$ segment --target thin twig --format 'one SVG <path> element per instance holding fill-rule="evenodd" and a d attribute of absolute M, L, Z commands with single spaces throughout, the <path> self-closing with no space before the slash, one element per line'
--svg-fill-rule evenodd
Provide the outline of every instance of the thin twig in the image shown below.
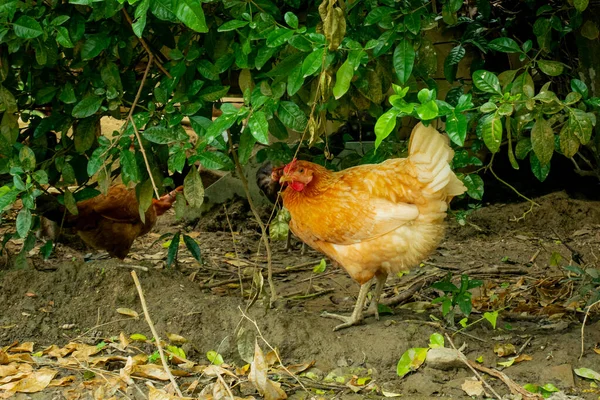
<path fill-rule="evenodd" d="M 589 314 L 591 310 L 595 305 L 600 304 L 600 299 L 589 306 L 585 314 L 581 329 L 581 351 L 579 359 L 580 361 L 584 354 L 584 335 L 585 325 Z"/>
<path fill-rule="evenodd" d="M 164 352 L 161 343 L 160 338 L 150 317 L 141 285 L 139 280 L 135 271 L 130 271 L 135 284 L 140 300 L 143 310 L 146 321 L 150 328 L 154 338 L 164 369 L 168 376 L 175 390 L 179 397 L 184 397 L 178 386 L 168 366 Z"/>
<path fill-rule="evenodd" d="M 507 182 L 500 178 L 493 170 L 491 163 L 490 162 L 488 169 L 497 180 L 509 188 L 514 192 L 520 197 L 527 201 L 531 204 L 530 210 L 526 211 L 520 218 L 514 220 L 518 221 L 523 218 L 532 211 L 534 206 L 540 206 L 538 203 L 522 194 L 514 187 Z"/>
<path fill-rule="evenodd" d="M 226 204 L 223 204 L 223 206 L 226 218 L 227 223 L 230 230 L 231 235 L 232 239 L 232 243 L 234 248 L 235 256 L 236 254 L 236 259 L 239 259 L 239 255 L 237 247 L 234 233 L 232 225 L 229 218 Z M 241 273 L 241 266 L 239 265 L 238 264 L 237 268 L 240 287 L 241 295 L 243 298 L 244 291 L 242 278 Z"/>
<path fill-rule="evenodd" d="M 169 78 L 172 79 L 171 75 L 164 67 L 154 55 L 146 42 L 143 37 L 139 37 L 138 39 L 148 54 L 149 56 L 149 60 L 148 64 L 151 65 L 153 61 L 159 69 L 164 74 Z M 122 9 L 124 15 L 130 26 L 132 26 L 133 22 L 131 18 L 125 8 Z"/>
<path fill-rule="evenodd" d="M 476 376 L 496 397 L 496 398 L 500 400 L 502 397 L 487 383 L 475 369 L 463 353 L 457 349 L 453 342 L 451 338 L 448 334 L 444 334 L 452 347 L 457 353 L 460 360 L 467 365 Z"/>
<path fill-rule="evenodd" d="M 248 182 L 242 168 L 233 145 L 231 134 L 228 134 L 229 147 L 239 176 L 241 181 L 251 210 L 261 230 L 261 238 L 265 246 L 267 257 L 267 277 L 271 293 L 270 304 L 272 306 L 277 298 L 276 288 L 273 281 L 272 258 L 272 254 L 266 227 L 262 220 L 258 211 L 252 199 L 249 189 Z"/>
<path fill-rule="evenodd" d="M 144 148 L 141 139 L 139 132 L 132 117 L 129 117 L 134 130 L 137 139 L 139 144 L 140 150 L 142 154 L 152 186 L 155 193 L 157 199 L 161 197 L 158 191 L 149 162 Z"/>

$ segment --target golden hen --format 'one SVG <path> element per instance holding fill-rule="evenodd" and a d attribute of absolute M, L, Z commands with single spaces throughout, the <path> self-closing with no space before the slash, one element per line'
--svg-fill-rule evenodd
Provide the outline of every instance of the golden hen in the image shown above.
<path fill-rule="evenodd" d="M 448 139 L 432 127 L 426 127 L 420 123 L 412 130 L 408 158 L 388 160 L 378 165 L 362 165 L 334 173 L 314 163 L 295 160 L 285 166 L 280 182 L 287 185 L 282 195 L 284 205 L 291 214 L 290 228 L 295 235 L 315 249 L 323 253 L 342 266 L 361 287 L 353 313 L 350 317 L 326 313 L 322 315 L 344 321 L 335 330 L 361 323 L 364 306 L 372 278 L 376 277 L 377 283 L 371 305 L 378 319 L 377 304 L 388 275 L 416 266 L 435 249 L 443 236 L 446 211 L 452 198 L 465 192 L 466 188 L 449 167 L 454 153 L 448 143 Z"/>
<path fill-rule="evenodd" d="M 135 239 L 148 233 L 156 223 L 157 217 L 163 214 L 173 206 L 177 192 L 183 191 L 183 185 L 158 199 L 153 199 L 152 204 L 145 213 L 144 221 L 141 220 L 135 190 L 129 190 L 122 184 L 111 186 L 106 195 L 100 195 L 77 203 L 78 215 L 73 215 L 64 211 L 64 206 L 59 204 L 54 196 L 44 195 L 37 198 L 37 212 L 44 217 L 59 223 L 63 222 L 63 227 L 73 228 L 86 244 L 97 250 L 106 250 L 111 256 L 123 259 L 127 256 Z"/>

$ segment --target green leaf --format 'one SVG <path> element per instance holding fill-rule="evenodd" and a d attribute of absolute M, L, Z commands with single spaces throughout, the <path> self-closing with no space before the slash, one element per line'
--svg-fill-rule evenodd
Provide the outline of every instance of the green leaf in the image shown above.
<path fill-rule="evenodd" d="M 218 366 L 224 363 L 224 361 L 221 355 L 215 351 L 208 351 L 206 356 L 210 363 Z"/>
<path fill-rule="evenodd" d="M 184 234 L 183 237 L 184 242 L 188 250 L 193 257 L 201 264 L 202 264 L 202 259 L 201 250 L 199 246 L 195 240 L 186 234 Z"/>
<path fill-rule="evenodd" d="M 200 208 L 204 201 L 204 188 L 198 169 L 194 167 L 192 167 L 189 172 L 184 179 L 184 194 L 185 198 L 189 205 L 193 208 Z"/>
<path fill-rule="evenodd" d="M 512 83 L 515 77 L 518 70 L 506 70 L 499 74 L 498 77 L 500 83 L 502 88 L 504 89 L 511 83 Z"/>
<path fill-rule="evenodd" d="M 325 272 L 326 268 L 326 260 L 323 258 L 322 258 L 319 263 L 313 269 L 313 273 L 321 273 Z"/>
<path fill-rule="evenodd" d="M 579 140 L 582 145 L 586 145 L 590 141 L 592 133 L 593 126 L 592 121 L 590 114 L 576 108 L 569 108 L 569 118 L 568 123 L 569 127 L 572 132 Z"/>
<path fill-rule="evenodd" d="M 438 115 L 439 108 L 435 100 L 431 100 L 417 107 L 416 111 L 418 115 L 421 120 L 430 120 L 436 118 Z"/>
<path fill-rule="evenodd" d="M 17 232 L 21 238 L 26 238 L 28 234 L 32 224 L 32 215 L 29 209 L 24 207 L 20 211 L 17 215 L 16 222 L 16 228 Z"/>
<path fill-rule="evenodd" d="M 222 86 L 210 86 L 203 89 L 197 95 L 203 100 L 209 102 L 214 102 L 219 100 L 223 97 L 226 96 L 231 86 Z"/>
<path fill-rule="evenodd" d="M 221 25 L 217 30 L 219 32 L 225 32 L 234 30 L 245 26 L 249 24 L 249 22 L 247 21 L 235 20 L 231 20 Z"/>
<path fill-rule="evenodd" d="M 537 157 L 534 152 L 530 152 L 530 164 L 531 170 L 538 180 L 542 182 L 546 179 L 550 171 L 551 164 L 542 165 Z"/>
<path fill-rule="evenodd" d="M 600 373 L 588 368 L 577 368 L 579 369 L 574 369 L 575 374 L 581 377 L 588 379 L 595 380 L 600 382 Z"/>
<path fill-rule="evenodd" d="M 141 184 L 137 184 L 135 188 L 136 197 L 138 201 L 138 211 L 142 224 L 146 222 L 145 220 L 146 212 L 152 204 L 153 194 L 152 180 L 148 179 Z"/>
<path fill-rule="evenodd" d="M 588 89 L 586 84 L 582 81 L 578 79 L 572 79 L 570 84 L 573 91 L 581 94 L 584 99 L 588 99 Z"/>
<path fill-rule="evenodd" d="M 252 135 L 259 143 L 267 145 L 269 144 L 268 129 L 268 123 L 264 111 L 255 111 L 250 117 L 248 122 L 248 126 Z"/>
<path fill-rule="evenodd" d="M 138 183 L 140 179 L 140 173 L 135 157 L 134 153 L 128 150 L 122 150 L 120 154 L 120 161 L 122 177 L 123 183 L 126 185 L 130 182 Z"/>
<path fill-rule="evenodd" d="M 502 103 L 498 109 L 498 114 L 502 116 L 508 116 L 512 115 L 513 111 L 514 111 L 513 106 L 512 104 L 508 103 Z"/>
<path fill-rule="evenodd" d="M 238 148 L 238 157 L 239 161 L 242 165 L 246 164 L 252 155 L 252 151 L 256 142 L 255 137 L 251 134 L 249 129 L 243 129 L 245 130 L 241 133 Z"/>
<path fill-rule="evenodd" d="M 191 29 L 202 34 L 208 32 L 208 28 L 205 21 L 204 13 L 202 7 L 202 3 L 194 0 L 172 0 L 174 12 L 178 19 Z"/>
<path fill-rule="evenodd" d="M 288 137 L 288 133 L 287 129 L 275 114 L 272 119 L 268 121 L 269 125 L 269 130 L 271 134 L 275 137 L 280 140 L 286 140 Z"/>
<path fill-rule="evenodd" d="M 502 94 L 500 84 L 497 76 L 490 72 L 483 70 L 476 70 L 472 76 L 474 85 L 480 90 L 487 93 L 498 94 Z"/>
<path fill-rule="evenodd" d="M 43 34 L 42 26 L 36 20 L 29 16 L 23 15 L 16 20 L 12 25 L 16 36 L 23 39 L 33 39 Z"/>
<path fill-rule="evenodd" d="M 58 99 L 65 103 L 66 104 L 72 104 L 76 102 L 77 100 L 74 90 L 73 85 L 69 82 L 67 82 L 63 87 L 58 97 Z"/>
<path fill-rule="evenodd" d="M 298 64 L 290 73 L 288 76 L 287 87 L 287 92 L 290 97 L 297 93 L 300 89 L 304 83 L 304 80 L 302 72 L 302 65 Z"/>
<path fill-rule="evenodd" d="M 491 102 L 486 102 L 479 108 L 480 112 L 485 113 L 489 113 L 497 110 L 497 107 L 495 103 Z"/>
<path fill-rule="evenodd" d="M 167 128 L 163 126 L 157 125 L 158 126 L 153 126 L 145 130 L 142 135 L 145 139 L 153 143 L 162 144 L 168 144 L 173 143 L 179 141 L 189 140 L 189 137 L 184 133 L 186 132 L 171 128 Z"/>
<path fill-rule="evenodd" d="M 410 372 L 418 369 L 422 365 L 426 358 L 428 348 L 411 348 L 404 352 L 399 361 L 397 365 L 397 373 L 399 377 L 403 377 Z"/>
<path fill-rule="evenodd" d="M 467 130 L 467 121 L 465 115 L 458 113 L 454 112 L 446 118 L 446 131 L 450 139 L 457 145 L 462 147 L 466 138 Z"/>
<path fill-rule="evenodd" d="M 433 333 L 430 337 L 429 348 L 443 348 L 445 343 L 444 338 L 441 334 L 437 333 Z"/>
<path fill-rule="evenodd" d="M 521 94 L 525 95 L 525 97 L 529 98 L 533 98 L 535 94 L 533 80 L 531 76 L 528 72 L 524 72 L 515 79 L 511 91 L 511 95 Z"/>
<path fill-rule="evenodd" d="M 81 56 L 82 60 L 90 60 L 96 57 L 110 45 L 111 40 L 109 36 L 105 33 L 100 33 L 94 34 L 87 35 L 86 40 L 85 40 L 81 49 Z"/>
<path fill-rule="evenodd" d="M 570 92 L 565 98 L 564 102 L 562 102 L 566 105 L 570 105 L 574 104 L 578 102 L 582 99 L 582 95 L 580 93 L 576 92 Z"/>
<path fill-rule="evenodd" d="M 376 24 L 386 17 L 393 13 L 397 12 L 397 10 L 390 7 L 383 6 L 377 7 L 372 9 L 366 17 L 364 21 L 364 25 L 367 26 L 371 25 Z"/>
<path fill-rule="evenodd" d="M 89 94 L 84 96 L 82 100 L 77 103 L 74 107 L 72 111 L 72 116 L 76 118 L 86 118 L 90 116 L 95 114 L 100 108 L 104 98 L 93 94 Z"/>
<path fill-rule="evenodd" d="M 405 39 L 401 39 L 399 43 L 395 49 L 393 55 L 393 61 L 394 69 L 396 73 L 401 84 L 404 85 L 408 80 L 411 75 L 414 64 L 415 58 L 415 52 L 412 44 L 409 40 Z"/>
<path fill-rule="evenodd" d="M 554 149 L 554 134 L 549 122 L 543 118 L 538 118 L 534 124 L 531 133 L 531 138 L 532 148 L 538 159 L 541 164 L 545 165 L 549 163 L 552 157 Z"/>
<path fill-rule="evenodd" d="M 298 17 L 293 13 L 288 11 L 288 12 L 285 13 L 284 18 L 286 22 L 291 28 L 296 29 L 298 28 L 299 20 L 298 22 Z"/>
<path fill-rule="evenodd" d="M 168 251 L 167 258 L 166 262 L 167 268 L 170 267 L 177 258 L 177 256 L 179 248 L 180 240 L 180 236 L 181 232 L 177 231 L 174 235 L 169 246 Z"/>
<path fill-rule="evenodd" d="M 515 148 L 515 154 L 518 159 L 523 160 L 524 160 L 531 150 L 532 150 L 531 139 L 526 137 L 519 140 Z"/>
<path fill-rule="evenodd" d="M 314 51 L 307 56 L 304 60 L 302 64 L 302 74 L 304 78 L 312 75 L 318 71 L 322 67 L 323 59 L 325 48 L 324 48 L 319 51 Z"/>
<path fill-rule="evenodd" d="M 382 142 L 392 131 L 396 125 L 396 120 L 399 114 L 398 110 L 392 108 L 392 109 L 381 115 L 378 119 L 375 125 L 374 130 L 376 137 L 375 146 L 376 150 Z"/>
<path fill-rule="evenodd" d="M 493 40 L 488 43 L 489 47 L 493 50 L 502 52 L 507 53 L 520 53 L 521 49 L 517 43 L 513 39 L 505 37 L 501 37 Z"/>
<path fill-rule="evenodd" d="M 499 312 L 498 311 L 494 311 L 492 312 L 485 312 L 483 316 L 492 326 L 493 329 L 496 329 L 496 326 Z"/>
<path fill-rule="evenodd" d="M 78 208 L 74 197 L 72 193 L 67 189 L 66 189 L 64 193 L 64 204 L 67 210 L 73 215 L 78 215 Z"/>
<path fill-rule="evenodd" d="M 502 124 L 501 117 L 495 113 L 485 115 L 480 119 L 479 124 L 477 128 L 481 136 L 489 150 L 493 153 L 498 152 L 501 144 L 502 136 Z"/>
<path fill-rule="evenodd" d="M 82 119 L 76 122 L 73 127 L 74 135 L 74 140 L 75 150 L 79 153 L 83 153 L 90 149 L 96 139 L 97 127 L 99 133 L 99 120 L 94 117 L 87 117 L 89 118 Z"/>
<path fill-rule="evenodd" d="M 286 28 L 277 28 L 268 35 L 266 41 L 266 45 L 273 48 L 280 46 L 287 42 L 294 34 L 294 31 Z"/>
<path fill-rule="evenodd" d="M 585 11 L 588 6 L 589 2 L 589 0 L 574 0 L 573 3 L 577 11 L 581 12 Z"/>
<path fill-rule="evenodd" d="M 58 44 L 66 48 L 71 48 L 75 47 L 71 40 L 67 28 L 60 26 L 61 27 L 57 27 L 57 31 L 56 40 Z"/>
<path fill-rule="evenodd" d="M 51 240 L 47 240 L 44 245 L 40 247 L 40 253 L 42 256 L 44 260 L 48 260 L 51 254 L 52 254 L 53 246 L 53 241 Z"/>
<path fill-rule="evenodd" d="M 452 84 L 455 80 L 459 62 L 463 59 L 466 53 L 465 49 L 462 45 L 458 45 L 450 50 L 449 54 L 444 61 L 444 75 L 447 80 Z"/>
<path fill-rule="evenodd" d="M 352 79 L 354 75 L 354 69 L 350 63 L 348 59 L 337 69 L 336 75 L 336 80 L 335 84 L 333 88 L 333 92 L 335 99 L 339 99 L 341 97 L 349 90 Z"/>
<path fill-rule="evenodd" d="M 216 151 L 206 151 L 198 154 L 198 158 L 203 167 L 210 169 L 218 169 L 229 170 L 233 169 L 233 164 L 230 158 L 226 155 L 220 152 Z"/>
<path fill-rule="evenodd" d="M 560 133 L 559 138 L 560 149 L 564 156 L 570 158 L 574 156 L 577 152 L 579 150 L 580 142 L 576 135 L 575 136 L 570 128 L 569 124 L 564 124 L 562 128 Z"/>
<path fill-rule="evenodd" d="M 27 146 L 22 146 L 19 152 L 19 160 L 22 168 L 26 171 L 34 171 L 36 164 L 36 157 L 34 152 L 31 148 Z"/>
<path fill-rule="evenodd" d="M 301 110 L 298 105 L 293 102 L 287 101 L 280 101 L 278 109 L 278 114 L 281 121 L 287 127 L 298 132 L 302 132 L 306 128 L 307 120 L 306 116 Z"/>
<path fill-rule="evenodd" d="M 482 200 L 484 192 L 484 184 L 483 180 L 479 175 L 475 174 L 470 174 L 464 176 L 462 180 L 467 188 L 467 194 L 472 198 L 476 200 Z"/>
<path fill-rule="evenodd" d="M 564 64 L 560 62 L 548 60 L 537 60 L 537 64 L 540 70 L 547 75 L 552 76 L 558 76 L 562 74 L 564 68 Z"/>
<path fill-rule="evenodd" d="M 0 101 L 4 106 L 4 107 L 8 113 L 13 113 L 17 111 L 18 110 L 16 100 L 14 96 L 8 89 L 1 85 L 0 86 Z"/>
<path fill-rule="evenodd" d="M 107 87 L 111 87 L 116 89 L 120 91 L 122 90 L 122 84 L 119 69 L 114 62 L 108 62 L 105 66 L 101 68 L 101 77 Z"/>

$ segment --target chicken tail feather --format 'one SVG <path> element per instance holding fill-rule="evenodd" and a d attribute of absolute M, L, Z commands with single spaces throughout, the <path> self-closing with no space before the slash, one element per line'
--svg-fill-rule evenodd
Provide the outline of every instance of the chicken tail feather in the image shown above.
<path fill-rule="evenodd" d="M 418 180 L 426 185 L 426 191 L 433 195 L 446 195 L 449 201 L 452 197 L 460 195 L 466 191 L 466 187 L 457 177 L 451 169 L 449 164 L 455 154 L 450 146 L 448 138 L 431 126 L 427 127 L 420 123 L 413 129 L 409 143 L 409 159 L 416 168 Z"/>

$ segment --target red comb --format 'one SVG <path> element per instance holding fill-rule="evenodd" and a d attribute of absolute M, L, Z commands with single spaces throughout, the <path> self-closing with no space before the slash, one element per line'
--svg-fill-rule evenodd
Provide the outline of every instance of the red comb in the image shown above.
<path fill-rule="evenodd" d="M 292 168 L 296 165 L 297 161 L 297 160 L 295 157 L 290 163 L 285 166 L 283 170 L 285 175 L 289 173 L 291 168 Z"/>

